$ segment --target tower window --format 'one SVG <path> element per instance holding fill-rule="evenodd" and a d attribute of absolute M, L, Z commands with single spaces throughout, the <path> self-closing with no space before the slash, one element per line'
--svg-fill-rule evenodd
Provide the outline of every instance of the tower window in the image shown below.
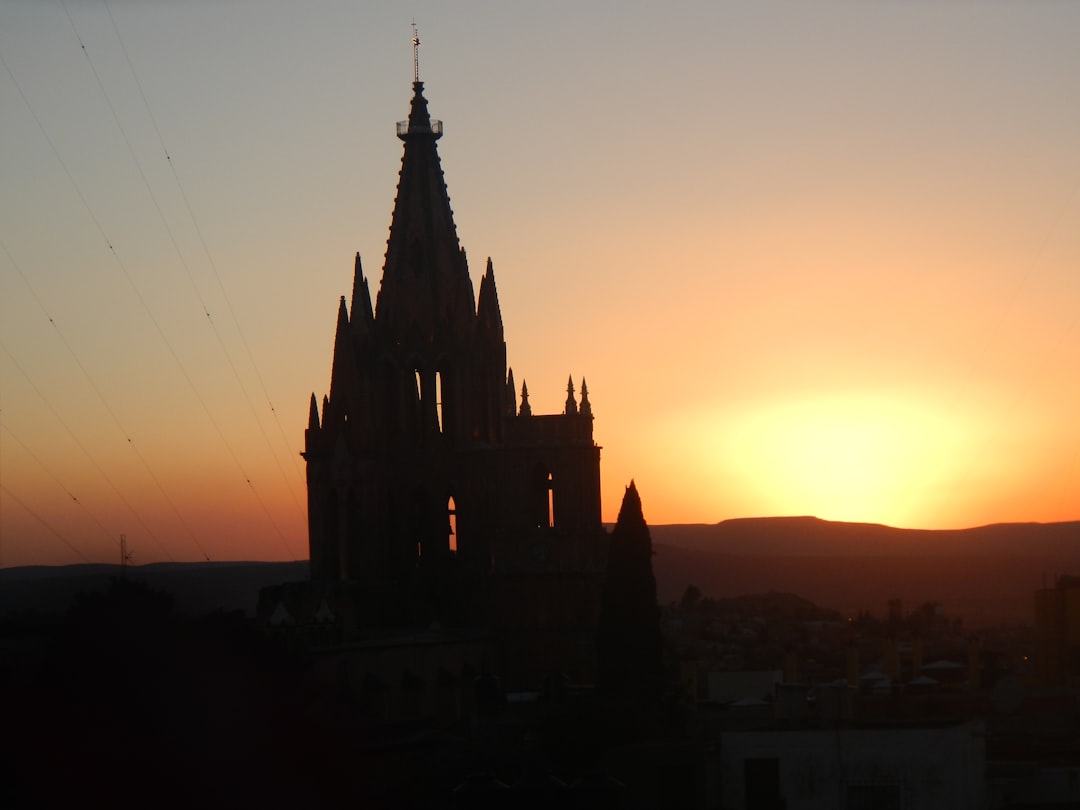
<path fill-rule="evenodd" d="M 553 477 L 550 472 L 547 477 L 547 528 L 554 528 L 554 502 Z"/>
<path fill-rule="evenodd" d="M 457 539 L 456 503 L 452 495 L 448 499 L 447 514 L 448 512 L 448 543 L 449 549 L 452 553 L 456 553 L 458 548 Z"/>
<path fill-rule="evenodd" d="M 538 528 L 554 528 L 554 485 L 553 474 L 540 462 L 534 467 L 532 480 L 531 507 L 532 524 Z"/>
<path fill-rule="evenodd" d="M 421 442 L 423 434 L 428 431 L 426 401 L 430 396 L 429 385 L 422 370 L 418 359 L 413 359 L 413 384 L 415 388 L 415 397 L 411 403 L 412 431 L 416 442 Z"/>
<path fill-rule="evenodd" d="M 443 379 L 440 371 L 436 371 L 435 378 L 436 410 L 438 429 L 440 433 L 444 432 L 443 394 Z"/>

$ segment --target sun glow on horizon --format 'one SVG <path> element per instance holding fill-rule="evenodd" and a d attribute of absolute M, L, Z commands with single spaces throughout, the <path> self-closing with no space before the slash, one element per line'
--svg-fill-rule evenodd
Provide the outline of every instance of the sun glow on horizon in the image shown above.
<path fill-rule="evenodd" d="M 634 479 L 652 525 L 791 515 L 929 529 L 1080 518 L 1080 318 L 1080 169 L 1075 148 L 1080 106 L 1066 103 L 1080 67 L 1080 4 L 761 3 L 653 4 L 616 20 L 601 6 L 506 10 L 522 37 L 491 37 L 485 4 L 430 5 L 425 80 L 432 114 L 448 123 L 438 149 L 474 291 L 491 255 L 516 389 L 527 381 L 534 414 L 562 413 L 567 375 L 588 381 L 601 460 L 602 519 L 614 523 L 626 485 Z M 402 150 L 393 125 L 407 114 L 412 68 L 407 26 L 392 7 L 339 3 L 322 16 L 276 0 L 255 27 L 247 4 L 72 4 L 0 4 L 0 93 L 8 113 L 0 146 L 0 347 L 0 566 L 116 558 L 121 533 L 139 561 L 297 558 L 308 551 L 304 437 L 311 396 L 328 393 L 336 319 L 358 255 L 376 305 Z M 721 36 L 723 48 L 685 48 L 687 15 Z M 282 50 L 327 58 L 279 59 Z"/>
<path fill-rule="evenodd" d="M 782 511 L 813 514 L 829 519 L 906 524 L 919 509 L 914 483 L 924 477 L 936 458 L 953 455 L 958 438 L 932 410 L 912 401 L 889 396 L 841 393 L 766 408 L 735 422 L 726 433 L 736 457 L 745 460 L 747 478 L 766 491 L 761 496 L 774 499 L 773 514 Z"/>
<path fill-rule="evenodd" d="M 722 505 L 733 500 L 749 505 L 756 516 L 810 514 L 824 519 L 921 527 L 935 506 L 934 489 L 948 481 L 969 456 L 976 429 L 970 420 L 962 424 L 946 418 L 934 402 L 892 392 L 816 392 L 781 402 L 765 403 L 732 413 L 693 415 L 679 421 L 677 429 L 688 458 L 701 473 L 703 491 L 708 491 L 717 518 L 751 516 L 728 514 Z"/>

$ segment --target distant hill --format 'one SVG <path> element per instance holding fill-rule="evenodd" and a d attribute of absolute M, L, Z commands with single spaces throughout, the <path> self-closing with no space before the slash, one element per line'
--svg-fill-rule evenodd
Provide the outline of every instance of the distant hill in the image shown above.
<path fill-rule="evenodd" d="M 900 598 L 908 611 L 927 601 L 940 602 L 950 614 L 963 616 L 970 626 L 1001 622 L 1031 622 L 1034 590 L 1055 582 L 1060 573 L 1080 574 L 1080 522 L 1041 524 L 1001 524 L 963 530 L 942 531 L 899 529 L 881 525 L 831 522 L 810 517 L 736 519 L 709 525 L 659 525 L 650 527 L 655 549 L 654 565 L 660 602 L 677 601 L 690 583 L 713 598 L 782 591 L 802 596 L 821 606 L 850 614 L 864 609 L 883 616 L 889 599 Z M 239 610 L 253 616 L 260 587 L 308 578 L 308 561 L 291 562 L 167 563 L 128 567 L 129 574 L 173 595 L 177 613 L 200 616 L 216 609 Z M 110 577 L 119 575 L 119 565 L 88 565 L 0 569 L 0 615 L 17 610 L 62 614 L 78 592 L 104 590 Z"/>
<path fill-rule="evenodd" d="M 254 615 L 260 589 L 264 586 L 308 578 L 308 561 L 284 562 L 264 562 L 163 563 L 128 567 L 127 575 L 174 596 L 174 611 L 183 615 L 200 616 L 218 609 L 228 611 L 240 610 L 249 615 Z M 64 613 L 77 593 L 105 591 L 110 578 L 120 575 L 120 565 L 90 564 L 53 567 L 41 566 L 0 569 L 0 616 L 13 611 L 33 611 L 44 614 Z"/>
<path fill-rule="evenodd" d="M 959 530 L 928 530 L 895 528 L 879 524 L 834 522 L 812 517 L 768 517 L 732 519 L 715 524 L 688 524 L 649 526 L 655 542 L 689 549 L 751 555 L 876 556 L 952 555 L 969 553 L 1014 555 L 1019 552 L 1055 555 L 1070 555 L 1080 548 L 1080 522 L 998 524 Z"/>
<path fill-rule="evenodd" d="M 679 599 L 687 584 L 694 584 L 707 595 L 721 597 L 775 590 L 793 592 L 818 604 L 850 614 L 864 609 L 883 616 L 889 599 L 900 598 L 908 611 L 927 601 L 940 602 L 949 614 L 963 616 L 969 625 L 1033 621 L 1033 591 L 1048 584 L 1052 585 L 1059 574 L 1080 572 L 1080 522 L 1041 524 L 1000 524 L 963 530 L 908 530 L 873 524 L 837 523 L 810 517 L 737 519 L 711 525 L 667 525 L 650 527 L 656 553 L 654 564 L 661 603 Z"/>

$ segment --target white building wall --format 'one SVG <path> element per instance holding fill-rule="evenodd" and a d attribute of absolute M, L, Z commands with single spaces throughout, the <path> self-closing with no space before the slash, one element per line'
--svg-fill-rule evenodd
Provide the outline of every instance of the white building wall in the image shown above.
<path fill-rule="evenodd" d="M 721 779 L 724 807 L 747 807 L 744 763 L 748 759 L 778 759 L 780 790 L 787 810 L 844 810 L 848 805 L 848 784 L 899 785 L 900 807 L 907 810 L 981 810 L 985 807 L 985 745 L 981 725 L 972 723 L 945 728 L 890 729 L 781 729 L 723 733 L 721 747 Z"/>

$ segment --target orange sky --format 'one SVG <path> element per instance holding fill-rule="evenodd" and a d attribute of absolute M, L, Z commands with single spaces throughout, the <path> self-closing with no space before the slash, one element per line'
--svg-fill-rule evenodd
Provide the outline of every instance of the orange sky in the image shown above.
<path fill-rule="evenodd" d="M 1080 272 L 1080 100 L 1075 92 L 1080 5 L 1049 2 L 753 2 L 641 4 L 418 4 L 405 19 L 392 3 L 187 3 L 111 1 L 99 4 L 5 3 L 0 13 L 0 447 L 0 566 L 116 559 L 123 532 L 138 561 L 297 558 L 307 554 L 302 449 L 309 393 L 327 391 L 337 297 L 350 291 L 353 254 L 359 250 L 374 288 L 380 273 L 401 151 L 393 123 L 408 113 L 411 16 L 421 24 L 421 68 L 432 113 L 446 123 L 439 147 L 461 237 L 477 284 L 488 254 L 494 259 L 511 365 L 538 413 L 561 410 L 567 374 L 587 378 L 602 452 L 604 519 L 613 520 L 626 482 L 636 478 L 650 523 L 707 522 L 752 515 L 801 514 L 929 528 L 1080 518 L 1080 381 Z"/>

